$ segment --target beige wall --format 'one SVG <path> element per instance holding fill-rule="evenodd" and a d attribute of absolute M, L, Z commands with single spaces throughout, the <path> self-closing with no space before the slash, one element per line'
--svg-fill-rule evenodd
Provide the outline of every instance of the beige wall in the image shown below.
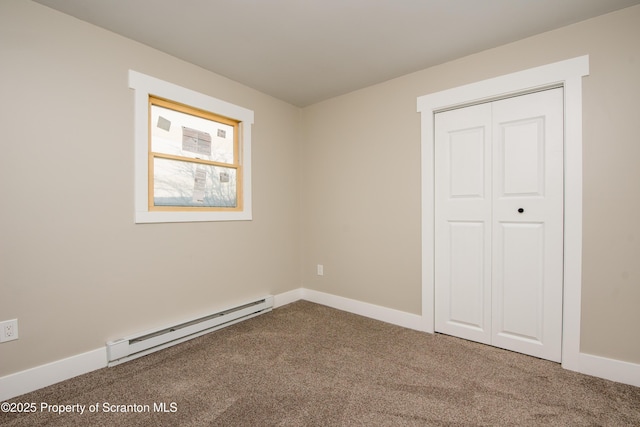
<path fill-rule="evenodd" d="M 590 55 L 590 76 L 584 79 L 584 217 L 583 232 L 582 351 L 640 364 L 640 340 L 637 333 L 640 317 L 640 241 L 636 219 L 640 208 L 640 10 L 637 6 L 431 68 L 308 107 L 303 110 L 302 184 L 303 286 L 313 289 L 417 314 L 421 313 L 420 208 L 420 125 L 415 103 L 418 96 L 497 76 L 586 54 Z M 316 276 L 315 264 L 324 264 L 325 276 Z"/>
<path fill-rule="evenodd" d="M 20 340 L 0 344 L 0 376 L 105 346 L 105 341 L 197 315 L 271 293 L 276 294 L 300 287 L 298 171 L 299 109 L 197 67 L 29 1 L 3 0 L 0 4 L 0 198 L 0 320 L 18 318 Z M 148 74 L 253 110 L 253 222 L 165 224 L 134 224 L 133 185 L 133 91 L 128 88 L 128 69 Z"/>
<path fill-rule="evenodd" d="M 640 237 L 634 225 L 640 203 L 639 150 L 640 7 L 632 8 L 425 70 L 337 98 L 301 110 L 182 61 L 31 2 L 6 0 L 0 3 L 0 145 L 0 320 L 19 318 L 20 340 L 0 345 L 0 376 L 102 347 L 105 341 L 268 293 L 277 294 L 300 286 L 412 313 L 420 314 L 421 253 L 420 228 L 420 119 L 415 107 L 418 96 L 487 78 L 585 54 L 591 57 L 591 75 L 584 80 L 584 239 L 582 351 L 640 364 L 640 345 L 635 326 L 640 323 Z M 134 225 L 133 220 L 133 95 L 126 82 L 130 68 L 254 110 L 253 145 L 253 222 Z M 316 264 L 324 264 L 325 276 L 316 276 Z"/>

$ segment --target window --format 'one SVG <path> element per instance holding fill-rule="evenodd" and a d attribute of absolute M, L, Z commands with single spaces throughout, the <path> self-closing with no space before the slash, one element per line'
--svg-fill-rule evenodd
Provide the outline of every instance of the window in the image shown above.
<path fill-rule="evenodd" d="M 135 90 L 135 219 L 136 223 L 247 220 L 251 220 L 251 138 L 252 111 L 164 81 L 135 72 L 129 71 L 130 87 Z"/>
<path fill-rule="evenodd" d="M 149 176 L 148 180 L 149 192 L 149 210 L 237 210 L 242 208 L 242 181 L 237 179 L 241 174 L 237 139 L 239 122 L 169 101 L 150 96 L 149 101 L 151 135 L 149 147 Z"/>

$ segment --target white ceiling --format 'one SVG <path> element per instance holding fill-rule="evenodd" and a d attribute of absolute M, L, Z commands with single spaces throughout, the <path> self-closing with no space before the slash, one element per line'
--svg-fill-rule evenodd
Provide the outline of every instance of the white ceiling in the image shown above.
<path fill-rule="evenodd" d="M 298 106 L 305 106 L 364 87 L 490 48 L 636 4 L 640 4 L 640 0 L 33 0 L 42 4 L 145 44 Z"/>

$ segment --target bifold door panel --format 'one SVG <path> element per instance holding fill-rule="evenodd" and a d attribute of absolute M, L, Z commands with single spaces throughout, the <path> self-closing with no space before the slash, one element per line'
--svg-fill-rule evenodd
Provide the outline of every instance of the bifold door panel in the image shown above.
<path fill-rule="evenodd" d="M 559 88 L 436 114 L 435 141 L 435 198 L 436 202 L 435 249 L 436 331 L 556 361 L 561 360 L 563 241 L 563 90 Z"/>

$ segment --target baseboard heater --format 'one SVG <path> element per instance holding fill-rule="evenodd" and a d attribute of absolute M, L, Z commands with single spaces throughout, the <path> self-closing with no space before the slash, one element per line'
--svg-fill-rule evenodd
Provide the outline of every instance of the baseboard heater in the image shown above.
<path fill-rule="evenodd" d="M 271 311 L 273 307 L 273 296 L 269 295 L 261 299 L 232 308 L 191 320 L 175 325 L 129 337 L 111 341 L 106 343 L 108 366 L 114 366 L 122 363 L 177 344 L 256 316 Z"/>

